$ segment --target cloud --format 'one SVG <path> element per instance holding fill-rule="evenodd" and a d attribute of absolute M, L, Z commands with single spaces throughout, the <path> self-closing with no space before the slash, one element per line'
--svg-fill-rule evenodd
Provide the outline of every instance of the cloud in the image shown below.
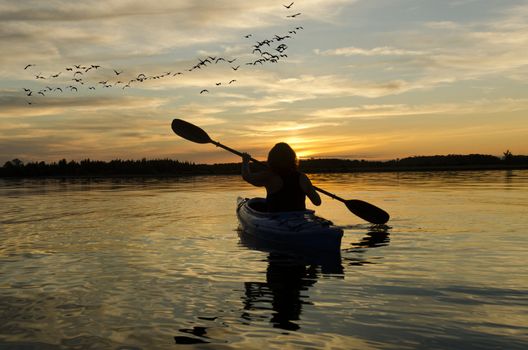
<path fill-rule="evenodd" d="M 448 22 L 430 22 L 424 24 L 425 29 L 432 29 L 419 34 L 408 35 L 406 40 L 417 43 L 422 43 L 419 49 L 429 53 L 413 59 L 410 63 L 427 70 L 432 74 L 452 70 L 462 79 L 483 77 L 492 74 L 503 74 L 528 64 L 528 56 L 524 53 L 528 52 L 528 30 L 526 23 L 528 12 L 525 6 L 502 12 L 502 16 L 497 19 L 485 21 L 478 21 L 464 24 Z M 434 37 L 434 41 L 424 39 Z"/>
<path fill-rule="evenodd" d="M 433 21 L 431 22 L 427 22 L 423 25 L 427 28 L 443 30 L 449 29 L 450 30 L 455 30 L 461 27 L 460 26 L 460 25 L 455 22 L 451 21 Z"/>
<path fill-rule="evenodd" d="M 300 121 L 280 121 L 272 123 L 267 124 L 251 125 L 247 126 L 247 129 L 253 132 L 264 133 L 272 133 L 276 134 L 286 132 L 297 131 L 316 128 L 319 128 L 323 126 L 336 126 L 337 124 L 333 123 L 309 122 L 298 120 Z"/>
<path fill-rule="evenodd" d="M 399 49 L 391 47 L 386 46 L 382 47 L 378 47 L 370 49 L 365 49 L 354 47 L 347 47 L 328 50 L 322 51 L 318 49 L 315 49 L 315 53 L 318 55 L 327 56 L 388 56 L 397 56 L 418 55 L 422 55 L 426 53 L 422 51 L 418 51 Z"/>
<path fill-rule="evenodd" d="M 381 69 L 394 77 L 399 74 L 401 81 L 404 76 L 408 86 L 418 87 L 423 83 L 423 89 L 435 87 L 439 77 L 448 77 L 450 86 L 459 81 L 491 78 L 495 76 L 504 76 L 519 80 L 526 77 L 521 68 L 528 65 L 528 28 L 526 24 L 528 16 L 528 5 L 509 8 L 499 7 L 494 17 L 488 18 L 475 17 L 473 21 L 430 21 L 411 26 L 390 27 L 390 31 L 377 33 L 375 38 L 378 45 L 374 47 L 364 47 L 357 45 L 345 45 L 328 49 L 315 48 L 314 53 L 322 57 L 335 57 L 334 65 L 356 57 L 363 58 L 351 61 L 345 66 L 362 70 L 359 74 L 363 75 L 378 76 Z"/>
<path fill-rule="evenodd" d="M 458 103 L 444 103 L 420 105 L 394 104 L 371 104 L 354 107 L 345 107 L 322 109 L 311 112 L 309 120 L 341 120 L 358 118 L 363 119 L 371 119 L 416 116 L 423 116 L 472 115 L 524 111 L 528 111 L 528 99 L 519 99 L 503 98 L 494 100 L 484 99 L 477 100 Z"/>
<path fill-rule="evenodd" d="M 322 75 L 318 76 L 308 74 L 304 74 L 296 77 L 287 77 L 280 79 L 267 79 L 254 86 L 256 90 L 261 91 L 268 95 L 264 100 L 270 102 L 268 106 L 274 103 L 288 103 L 317 98 L 324 97 L 355 96 L 370 97 L 377 97 L 404 92 L 413 88 L 408 82 L 401 80 L 397 80 L 377 82 L 362 80 L 354 80 L 336 75 Z"/>
<path fill-rule="evenodd" d="M 0 38 L 4 44 L 9 44 L 12 52 L 25 53 L 27 59 L 43 61 L 49 60 L 82 58 L 93 60 L 102 57 L 102 62 L 112 59 L 122 59 L 133 56 L 162 54 L 177 48 L 183 48 L 209 44 L 236 45 L 242 36 L 242 30 L 260 31 L 287 23 L 295 25 L 285 17 L 288 12 L 282 5 L 282 1 L 249 2 L 241 0 L 222 1 L 204 0 L 200 1 L 188 0 L 171 1 L 165 0 L 150 3 L 140 0 L 125 0 L 78 2 L 59 0 L 48 2 L 30 0 L 26 1 L 5 1 L 0 4 Z M 332 18 L 332 12 L 337 13 L 337 8 L 354 1 L 332 0 L 326 1 L 312 0 L 303 2 L 301 9 L 304 15 L 316 21 L 322 11 Z M 8 51 L 3 54 L 2 63 L 14 63 L 13 55 Z"/>
<path fill-rule="evenodd" d="M 125 110 L 146 110 L 158 108 L 168 102 L 168 99 L 130 96 L 89 96 L 75 97 L 71 96 L 67 97 L 42 97 L 30 100 L 22 94 L 16 93 L 12 93 L 8 95 L 0 96 L 0 103 L 3 107 L 0 111 L 0 118 L 11 117 L 17 117 L 40 116 L 79 113 L 93 114 L 102 110 L 115 112 Z M 32 105 L 28 105 L 28 101 L 32 101 Z"/>

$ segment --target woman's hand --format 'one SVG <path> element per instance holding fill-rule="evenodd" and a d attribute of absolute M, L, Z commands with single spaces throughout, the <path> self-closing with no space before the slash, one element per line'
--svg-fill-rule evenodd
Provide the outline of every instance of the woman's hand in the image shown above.
<path fill-rule="evenodd" d="M 251 159 L 251 155 L 250 155 L 247 153 L 242 153 L 242 160 L 243 164 L 247 164 L 249 163 Z"/>

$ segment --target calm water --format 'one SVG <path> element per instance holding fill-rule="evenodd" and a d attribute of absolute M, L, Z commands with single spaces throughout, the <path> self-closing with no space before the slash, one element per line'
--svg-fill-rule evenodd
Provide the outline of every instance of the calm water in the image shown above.
<path fill-rule="evenodd" d="M 113 180 L 0 180 L 0 349 L 323 349 L 528 349 L 528 171 L 492 171 L 482 172 L 410 173 L 322 175 L 312 176 L 314 183 L 343 197 L 362 199 L 376 204 L 391 213 L 390 229 L 374 229 L 350 213 L 341 203 L 327 198 L 317 212 L 345 229 L 340 256 L 297 255 L 256 250 L 244 244 L 236 229 L 235 200 L 238 195 L 249 197 L 261 195 L 263 190 L 244 184 L 239 177 L 197 177 L 181 179 Z"/>

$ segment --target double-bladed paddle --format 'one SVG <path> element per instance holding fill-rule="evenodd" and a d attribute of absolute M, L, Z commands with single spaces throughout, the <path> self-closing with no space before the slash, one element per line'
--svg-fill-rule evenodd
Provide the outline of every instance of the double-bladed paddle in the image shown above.
<path fill-rule="evenodd" d="M 359 217 L 373 224 L 384 224 L 388 221 L 390 217 L 388 213 L 372 204 L 364 201 L 355 199 L 351 200 L 346 200 L 336 195 L 322 189 L 318 187 L 314 186 L 314 189 L 324 194 L 345 204 L 350 211 Z M 174 119 L 171 126 L 173 131 L 179 136 L 190 141 L 203 144 L 210 143 L 216 146 L 224 149 L 241 157 L 243 157 L 243 153 L 235 150 L 211 139 L 207 133 L 202 129 L 190 123 L 180 119 Z M 250 160 L 258 164 L 263 165 L 263 163 L 251 157 Z"/>

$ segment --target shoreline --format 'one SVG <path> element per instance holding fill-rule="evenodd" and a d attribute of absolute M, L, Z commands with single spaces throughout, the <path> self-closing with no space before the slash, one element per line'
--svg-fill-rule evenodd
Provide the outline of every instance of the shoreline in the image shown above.
<path fill-rule="evenodd" d="M 334 174 L 357 173 L 391 173 L 424 172 L 457 172 L 486 171 L 528 170 L 528 165 L 521 165 L 517 164 L 507 165 L 472 165 L 444 166 L 405 166 L 399 167 L 395 166 L 379 167 L 360 167 L 352 169 L 302 169 L 302 165 L 300 170 L 308 174 Z M 168 172 L 135 174 L 128 173 L 104 174 L 55 175 L 0 175 L 0 179 L 92 179 L 105 179 L 134 178 L 179 178 L 201 176 L 222 176 L 239 175 L 239 171 L 197 171 L 193 172 L 184 172 L 172 173 Z"/>

